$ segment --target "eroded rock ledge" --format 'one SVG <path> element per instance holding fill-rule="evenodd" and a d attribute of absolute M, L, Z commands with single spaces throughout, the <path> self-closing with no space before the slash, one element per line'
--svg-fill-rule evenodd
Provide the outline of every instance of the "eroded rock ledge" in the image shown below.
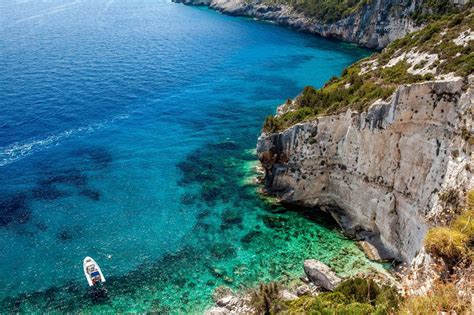
<path fill-rule="evenodd" d="M 474 185 L 471 171 L 474 167 L 472 160 L 472 146 L 465 138 L 466 131 L 472 133 L 473 89 L 474 75 L 468 78 L 452 78 L 447 80 L 400 86 L 388 102 L 377 101 L 367 111 L 360 113 L 349 110 L 342 114 L 322 117 L 295 125 L 280 133 L 262 134 L 259 138 L 257 146 L 258 156 L 265 170 L 265 187 L 269 193 L 279 196 L 283 202 L 320 208 L 333 214 L 345 230 L 366 239 L 383 250 L 387 256 L 410 263 L 422 249 L 422 241 L 430 224 L 429 218 L 441 210 L 438 193 L 451 188 L 464 189 Z"/>

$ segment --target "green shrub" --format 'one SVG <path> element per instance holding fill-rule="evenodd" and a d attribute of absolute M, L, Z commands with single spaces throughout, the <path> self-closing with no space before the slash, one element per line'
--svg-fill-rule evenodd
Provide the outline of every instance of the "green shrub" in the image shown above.
<path fill-rule="evenodd" d="M 441 31 L 440 27 L 438 25 L 434 24 L 426 27 L 425 30 L 420 37 L 419 42 L 424 42 L 430 40 L 433 36 Z"/>
<path fill-rule="evenodd" d="M 414 21 L 419 24 L 422 24 L 427 22 L 436 20 L 444 15 L 455 13 L 460 10 L 449 0 L 426 0 L 422 2 L 421 1 L 421 5 L 417 7 L 417 9 L 413 12 L 411 16 Z"/>
<path fill-rule="evenodd" d="M 361 315 L 373 314 L 375 313 L 375 309 L 371 304 L 354 302 L 346 305 L 339 305 L 334 309 L 334 313 L 336 314 Z"/>
<path fill-rule="evenodd" d="M 343 282 L 332 292 L 328 292 L 322 293 L 316 296 L 304 296 L 287 303 L 284 313 L 293 314 L 374 314 L 372 313 L 382 314 L 393 313 L 397 308 L 401 299 L 394 288 L 386 286 L 380 286 L 370 279 L 354 278 Z"/>
<path fill-rule="evenodd" d="M 474 250 L 473 248 L 474 244 L 474 190 L 470 190 L 466 195 L 465 209 L 453 222 L 451 226 L 454 230 L 458 231 L 466 236 L 469 249 L 472 253 Z"/>
<path fill-rule="evenodd" d="M 310 108 L 306 107 L 302 107 L 292 111 L 287 112 L 279 117 L 273 116 L 268 116 L 265 121 L 263 128 L 263 130 L 270 133 L 280 131 L 294 124 L 302 121 L 309 117 L 314 116 L 314 111 Z"/>
<path fill-rule="evenodd" d="M 312 296 L 306 295 L 304 295 L 293 301 L 287 302 L 286 303 L 286 313 L 291 314 L 305 314 L 310 313 L 311 310 L 316 309 L 322 305 L 320 305 L 321 301 L 321 300 Z"/>
<path fill-rule="evenodd" d="M 440 199 L 445 202 L 445 206 L 452 207 L 453 203 L 458 208 L 464 207 L 463 211 L 452 219 L 447 226 L 432 227 L 425 236 L 425 248 L 427 252 L 436 257 L 443 259 L 446 264 L 445 269 L 449 274 L 453 274 L 455 267 L 461 266 L 468 267 L 474 260 L 474 190 L 469 191 L 466 195 L 465 205 L 461 204 L 459 193 L 455 190 L 449 190 L 440 195 Z"/>
<path fill-rule="evenodd" d="M 363 5 L 371 2 L 368 0 L 295 0 L 267 0 L 267 2 L 273 2 L 286 4 L 292 6 L 297 11 L 307 16 L 318 20 L 325 23 L 331 23 L 340 20 L 361 9 Z"/>
<path fill-rule="evenodd" d="M 261 283 L 258 288 L 251 292 L 251 305 L 255 310 L 259 314 L 275 314 L 281 310 L 281 305 L 279 298 L 280 290 L 280 286 L 277 282 L 272 282 L 267 284 Z"/>
<path fill-rule="evenodd" d="M 466 198 L 466 206 L 468 210 L 474 210 L 474 190 L 472 190 L 468 192 Z"/>
<path fill-rule="evenodd" d="M 452 228 L 462 233 L 467 237 L 467 241 L 473 243 L 474 245 L 474 210 L 466 210 L 459 216 L 455 219 L 452 225 Z"/>
<path fill-rule="evenodd" d="M 395 309 L 399 302 L 399 295 L 395 288 L 387 286 L 380 286 L 370 279 L 355 278 L 342 282 L 335 290 L 335 292 L 339 292 L 349 299 L 352 302 L 367 303 L 372 305 L 380 310 L 388 310 Z"/>
<path fill-rule="evenodd" d="M 440 314 L 441 312 L 445 312 L 449 314 L 469 314 L 470 303 L 460 298 L 454 285 L 450 284 L 439 284 L 435 286 L 434 290 L 426 295 L 409 297 L 402 303 L 398 313 L 400 314 L 421 315 L 425 315 Z"/>
<path fill-rule="evenodd" d="M 335 290 L 335 292 L 339 292 L 348 297 L 352 301 L 366 303 L 370 303 L 374 302 L 379 292 L 379 288 L 377 284 L 372 281 L 374 280 L 368 280 L 360 278 L 354 278 L 346 281 L 340 284 Z"/>
<path fill-rule="evenodd" d="M 281 124 L 281 123 L 276 117 L 272 116 L 268 116 L 265 120 L 263 127 L 263 130 L 270 133 L 280 130 Z"/>
<path fill-rule="evenodd" d="M 425 248 L 427 252 L 433 255 L 444 259 L 448 262 L 453 264 L 461 261 L 463 257 L 467 254 L 466 242 L 468 239 L 466 235 L 456 230 L 452 229 L 448 227 L 437 227 L 430 229 L 425 237 Z"/>

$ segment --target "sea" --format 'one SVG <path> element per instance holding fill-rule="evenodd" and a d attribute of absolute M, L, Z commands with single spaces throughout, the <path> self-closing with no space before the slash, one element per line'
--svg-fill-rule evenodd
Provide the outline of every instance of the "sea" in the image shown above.
<path fill-rule="evenodd" d="M 321 260 L 343 276 L 381 267 L 367 260 L 351 239 L 345 237 L 331 219 L 317 210 L 281 207 L 274 199 L 260 195 L 255 147 L 265 117 L 274 113 L 277 106 L 294 97 L 307 85 L 319 87 L 352 63 L 373 53 L 354 45 L 301 33 L 267 22 L 223 15 L 204 7 L 192 7 L 161 0 L 42 0 L 0 0 L 0 312 L 74 313 L 131 312 L 200 313 L 213 303 L 212 296 L 216 289 L 247 290 L 261 282 L 277 281 L 290 282 L 303 274 L 303 260 L 310 258 Z M 92 256 L 102 269 L 106 280 L 101 290 L 89 289 L 83 271 L 83 258 Z"/>

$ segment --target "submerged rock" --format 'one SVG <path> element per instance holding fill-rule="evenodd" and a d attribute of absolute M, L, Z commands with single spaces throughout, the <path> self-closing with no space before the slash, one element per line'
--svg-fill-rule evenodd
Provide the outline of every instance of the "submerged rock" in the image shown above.
<path fill-rule="evenodd" d="M 237 295 L 229 294 L 217 300 L 215 306 L 207 310 L 205 314 L 255 314 L 255 310 L 250 306 L 250 297 L 246 295 Z"/>
<path fill-rule="evenodd" d="M 199 220 L 201 220 L 207 217 L 211 214 L 211 211 L 207 209 L 205 210 L 204 210 L 200 212 L 196 215 L 196 218 Z"/>
<path fill-rule="evenodd" d="M 284 228 L 287 221 L 287 219 L 281 216 L 271 215 L 266 215 L 263 217 L 263 221 L 265 225 L 269 228 L 274 229 L 280 229 Z"/>
<path fill-rule="evenodd" d="M 226 275 L 225 274 L 222 278 L 224 282 L 228 284 L 232 284 L 234 281 L 235 280 L 231 277 Z"/>
<path fill-rule="evenodd" d="M 236 249 L 229 243 L 215 243 L 217 244 L 213 244 L 210 248 L 210 252 L 212 256 L 218 259 L 226 258 L 228 257 L 232 257 L 236 255 Z"/>
<path fill-rule="evenodd" d="M 31 217 L 31 212 L 27 204 L 27 197 L 24 193 L 20 193 L 0 199 L 0 227 L 7 226 L 11 224 L 23 224 L 29 221 Z"/>
<path fill-rule="evenodd" d="M 110 151 L 105 148 L 101 147 L 91 147 L 87 148 L 83 148 L 72 152 L 71 155 L 75 157 L 79 156 L 83 159 L 87 160 L 96 168 L 105 168 L 109 166 L 113 161 L 113 157 Z"/>
<path fill-rule="evenodd" d="M 206 183 L 202 185 L 201 190 L 201 198 L 209 204 L 211 204 L 216 201 L 217 201 L 221 194 L 222 194 L 223 190 L 222 188 L 216 185 L 214 185 L 209 182 L 204 182 Z"/>
<path fill-rule="evenodd" d="M 218 148 L 216 149 L 229 150 L 237 150 L 239 149 L 239 145 L 236 142 L 232 141 L 224 141 L 226 142 L 221 142 L 213 145 L 213 147 Z"/>
<path fill-rule="evenodd" d="M 65 227 L 60 230 L 56 235 L 56 237 L 59 241 L 63 241 L 63 242 L 72 240 L 81 236 L 81 230 L 79 226 L 73 226 L 71 227 Z"/>
<path fill-rule="evenodd" d="M 181 203 L 184 205 L 190 205 L 196 202 L 196 196 L 192 194 L 188 193 L 186 193 L 181 196 Z"/>
<path fill-rule="evenodd" d="M 61 231 L 57 233 L 56 238 L 62 241 L 68 241 L 73 239 L 73 233 L 70 232 L 72 231 L 66 230 L 61 230 Z"/>
<path fill-rule="evenodd" d="M 304 270 L 310 281 L 316 285 L 320 286 L 325 289 L 332 291 L 341 283 L 342 279 L 337 276 L 328 266 L 321 262 L 313 259 L 304 261 Z"/>
<path fill-rule="evenodd" d="M 38 186 L 38 187 L 32 190 L 32 195 L 34 199 L 41 200 L 55 200 L 57 199 L 66 197 L 70 195 L 71 194 L 67 192 L 56 188 L 54 186 L 45 184 L 45 185 Z"/>
<path fill-rule="evenodd" d="M 239 210 L 235 209 L 227 209 L 223 212 L 222 217 L 222 223 L 221 227 L 225 229 L 230 227 L 234 225 L 242 224 L 243 218 L 242 214 Z"/>
<path fill-rule="evenodd" d="M 88 198 L 91 200 L 95 201 L 99 201 L 100 199 L 100 192 L 98 191 L 93 190 L 89 189 L 84 189 L 79 193 L 80 195 Z"/>
<path fill-rule="evenodd" d="M 254 230 L 252 231 L 251 231 L 242 237 L 240 240 L 242 243 L 247 244 L 251 243 L 253 240 L 263 234 L 263 233 L 259 231 Z"/>
<path fill-rule="evenodd" d="M 50 175 L 50 176 L 40 180 L 38 183 L 39 186 L 50 186 L 56 184 L 69 185 L 81 188 L 87 184 L 88 179 L 86 175 L 82 174 L 80 170 L 76 169 L 68 169 L 61 171 L 57 171 Z"/>

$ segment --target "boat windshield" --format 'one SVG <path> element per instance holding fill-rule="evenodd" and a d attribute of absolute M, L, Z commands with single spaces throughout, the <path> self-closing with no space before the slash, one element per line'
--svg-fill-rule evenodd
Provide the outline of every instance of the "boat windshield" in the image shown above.
<path fill-rule="evenodd" d="M 92 278 L 93 277 L 100 276 L 100 273 L 97 271 L 95 271 L 91 273 Z"/>

